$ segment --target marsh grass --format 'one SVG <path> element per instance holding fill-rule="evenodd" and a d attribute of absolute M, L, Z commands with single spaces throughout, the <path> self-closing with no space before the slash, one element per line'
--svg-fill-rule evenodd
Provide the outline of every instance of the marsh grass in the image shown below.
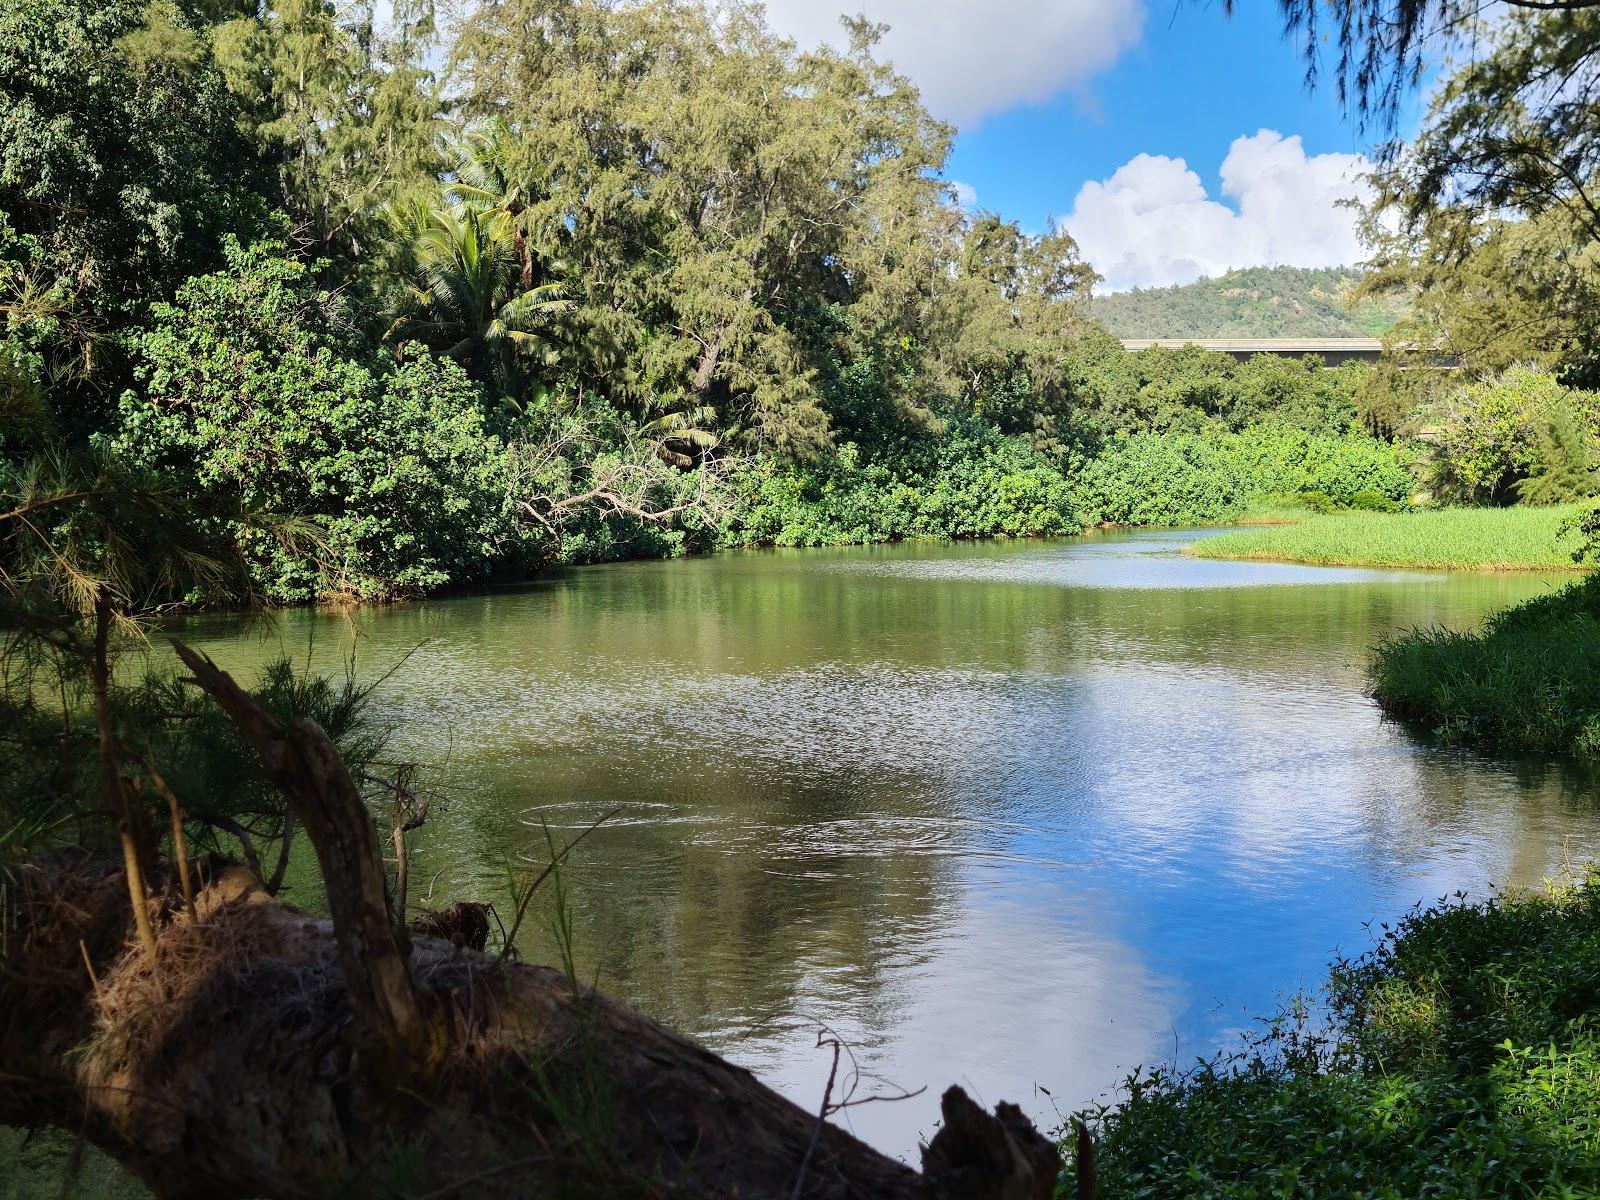
<path fill-rule="evenodd" d="M 1267 525 L 1200 539 L 1187 552 L 1202 558 L 1283 561 L 1321 565 L 1473 570 L 1576 570 L 1572 555 L 1577 543 L 1575 535 L 1563 531 L 1562 525 L 1574 512 L 1572 506 L 1481 508 L 1444 509 L 1390 514 L 1356 511 L 1324 515 L 1306 515 L 1295 523 Z"/>
<path fill-rule="evenodd" d="M 1382 930 L 1378 947 L 1361 958 L 1334 962 L 1326 987 L 1325 1019 L 1314 1021 L 1304 1005 L 1289 1005 L 1245 1051 L 1182 1071 L 1168 1068 L 1129 1079 L 1121 1102 L 1085 1113 L 1094 1136 L 1101 1195 L 1108 1197 L 1472 1197 L 1592 1196 L 1600 1193 L 1600 876 L 1591 870 L 1585 883 L 1566 882 L 1539 896 L 1499 896 L 1471 905 L 1458 894 Z"/>
<path fill-rule="evenodd" d="M 1373 694 L 1388 715 L 1422 726 L 1449 742 L 1490 751 L 1522 752 L 1590 757 L 1600 755 L 1600 576 L 1591 576 L 1560 590 L 1492 615 L 1479 630 L 1464 632 L 1435 627 L 1409 631 L 1383 640 L 1376 649 L 1371 675 Z"/>

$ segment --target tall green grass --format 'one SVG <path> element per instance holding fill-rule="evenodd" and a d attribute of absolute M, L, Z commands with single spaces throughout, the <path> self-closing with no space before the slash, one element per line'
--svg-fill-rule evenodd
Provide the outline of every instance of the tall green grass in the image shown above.
<path fill-rule="evenodd" d="M 1086 1113 L 1094 1140 L 1101 1197 L 1220 1197 L 1247 1200 L 1287 1197 L 1590 1197 L 1600 1194 L 1600 875 L 1591 872 L 1585 885 L 1566 884 L 1541 895 L 1467 905 L 1456 899 L 1412 914 L 1362 959 L 1335 962 L 1326 987 L 1326 1021 L 1308 1019 L 1306 1008 L 1286 1010 L 1246 1052 L 1186 1071 L 1163 1070 L 1130 1079 L 1123 1102 Z M 1074 1195 L 1075 1163 L 1061 1194 Z"/>
<path fill-rule="evenodd" d="M 1572 569 L 1575 537 L 1562 531 L 1562 522 L 1573 514 L 1570 506 L 1541 508 L 1521 507 L 1499 509 L 1461 508 L 1392 514 L 1354 511 L 1329 515 L 1311 515 L 1296 523 L 1241 530 L 1194 542 L 1189 552 L 1204 558 L 1288 561 L 1323 565 L 1482 570 Z"/>
<path fill-rule="evenodd" d="M 1372 669 L 1373 693 L 1388 714 L 1429 727 L 1451 742 L 1491 750 L 1600 756 L 1600 576 L 1591 576 L 1564 589 L 1492 615 L 1478 631 L 1462 632 L 1438 628 L 1419 629 L 1385 639 L 1377 648 Z"/>

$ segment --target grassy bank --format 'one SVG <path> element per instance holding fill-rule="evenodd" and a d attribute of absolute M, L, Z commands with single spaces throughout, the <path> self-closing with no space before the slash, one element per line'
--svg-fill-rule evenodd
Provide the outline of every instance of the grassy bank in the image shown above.
<path fill-rule="evenodd" d="M 1377 648 L 1372 673 L 1374 694 L 1389 715 L 1423 724 L 1450 741 L 1487 750 L 1600 756 L 1600 576 L 1591 576 L 1568 587 L 1491 616 L 1479 630 L 1464 632 L 1435 628 L 1414 630 L 1385 640 Z"/>
<path fill-rule="evenodd" d="M 1326 988 L 1331 1024 L 1319 1034 L 1291 1012 L 1243 1055 L 1182 1074 L 1164 1071 L 1135 1078 L 1122 1104 L 1088 1114 L 1097 1149 L 1100 1194 L 1109 1197 L 1371 1197 L 1592 1196 L 1600 1189 L 1600 877 L 1592 872 L 1585 886 L 1567 885 L 1540 897 L 1499 898 L 1477 906 L 1445 902 L 1402 921 L 1371 954 L 1335 963 Z"/>
<path fill-rule="evenodd" d="M 1246 529 L 1195 542 L 1189 552 L 1205 558 L 1287 561 L 1323 565 L 1480 570 L 1571 570 L 1574 538 L 1561 532 L 1562 523 L 1575 511 L 1569 506 L 1552 507 L 1480 508 L 1445 509 L 1395 514 L 1356 512 L 1309 516 L 1293 524 Z"/>

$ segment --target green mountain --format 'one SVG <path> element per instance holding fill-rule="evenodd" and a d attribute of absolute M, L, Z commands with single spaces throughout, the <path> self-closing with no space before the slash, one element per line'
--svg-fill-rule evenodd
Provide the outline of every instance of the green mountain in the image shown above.
<path fill-rule="evenodd" d="M 1324 337 L 1380 336 L 1403 315 L 1404 301 L 1386 298 L 1365 301 L 1352 310 L 1345 300 L 1362 276 L 1358 270 L 1341 268 L 1258 267 L 1234 271 L 1213 279 L 1203 279 L 1187 285 L 1135 290 L 1098 297 L 1091 302 L 1090 313 L 1116 336 L 1125 338 Z"/>

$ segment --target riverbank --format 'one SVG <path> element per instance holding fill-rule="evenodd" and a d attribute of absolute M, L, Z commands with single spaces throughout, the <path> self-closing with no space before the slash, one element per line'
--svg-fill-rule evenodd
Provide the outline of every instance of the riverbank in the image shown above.
<path fill-rule="evenodd" d="M 1437 627 L 1415 629 L 1383 640 L 1377 647 L 1372 672 L 1374 695 L 1389 715 L 1432 729 L 1447 741 L 1488 751 L 1566 755 L 1591 758 L 1600 752 L 1600 575 L 1592 576 L 1559 591 L 1491 615 L 1479 629 L 1466 632 Z"/>
<path fill-rule="evenodd" d="M 1578 541 L 1562 527 L 1575 511 L 1572 506 L 1443 509 L 1403 513 L 1350 512 L 1308 516 L 1292 524 L 1264 525 L 1197 541 L 1187 552 L 1202 558 L 1294 562 L 1316 565 L 1493 571 L 1578 570 L 1571 555 Z"/>
<path fill-rule="evenodd" d="M 1129 1080 L 1123 1102 L 1088 1112 L 1102 1196 L 1206 1196 L 1250 1200 L 1287 1195 L 1478 1196 L 1593 1195 L 1600 1187 L 1600 1071 L 1600 972 L 1600 874 L 1591 869 L 1583 883 L 1565 883 L 1542 894 L 1496 897 L 1475 906 L 1446 900 L 1387 929 L 1377 948 L 1357 960 L 1334 962 L 1325 987 L 1326 1030 L 1303 1007 L 1291 1007 L 1241 1056 L 1216 1059 L 1186 1074 L 1165 1069 Z"/>

